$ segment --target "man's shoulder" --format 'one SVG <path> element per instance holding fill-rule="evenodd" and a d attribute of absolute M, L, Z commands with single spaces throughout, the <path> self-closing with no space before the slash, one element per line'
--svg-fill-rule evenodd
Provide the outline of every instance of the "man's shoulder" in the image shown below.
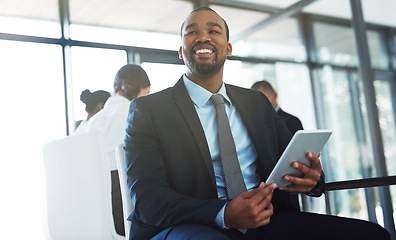
<path fill-rule="evenodd" d="M 280 117 L 285 123 L 288 128 L 293 134 L 298 130 L 304 129 L 303 128 L 302 124 L 299 118 L 291 114 L 286 112 L 281 109 L 279 109 L 278 114 Z"/>
<path fill-rule="evenodd" d="M 225 84 L 227 91 L 227 93 L 233 94 L 242 95 L 245 97 L 258 98 L 263 98 L 264 95 L 258 91 L 251 89 L 238 86 L 230 84 Z"/>
<path fill-rule="evenodd" d="M 296 116 L 284 111 L 283 109 L 279 109 L 278 114 L 278 115 L 283 116 L 286 118 L 294 119 L 299 121 L 298 117 L 296 117 Z"/>
<path fill-rule="evenodd" d="M 165 89 L 154 93 L 148 94 L 150 95 L 143 96 L 133 100 L 133 101 L 137 102 L 135 101 L 149 102 L 162 101 L 167 98 L 171 97 L 173 95 L 173 91 L 174 87 L 169 87 Z"/>

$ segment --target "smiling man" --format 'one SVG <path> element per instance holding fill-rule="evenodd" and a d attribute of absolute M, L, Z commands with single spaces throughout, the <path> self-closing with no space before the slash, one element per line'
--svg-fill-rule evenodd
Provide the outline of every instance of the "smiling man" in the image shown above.
<path fill-rule="evenodd" d="M 128 218 L 132 223 L 129 239 L 270 239 L 389 239 L 387 232 L 378 225 L 363 221 L 301 212 L 296 208 L 290 197 L 292 193 L 304 193 L 310 196 L 319 196 L 323 193 L 324 180 L 321 174 L 322 168 L 318 157 L 308 152 L 307 156 L 311 162 L 311 167 L 296 163 L 292 166 L 304 173 L 304 177 L 299 178 L 284 176 L 293 186 L 278 189 L 275 184 L 265 185 L 264 183 L 291 138 L 291 134 L 274 110 L 267 98 L 260 92 L 229 85 L 223 82 L 223 74 L 225 58 L 232 53 L 227 22 L 210 8 L 198 8 L 191 13 L 184 22 L 181 29 L 182 43 L 179 54 L 186 66 L 186 72 L 174 86 L 161 92 L 136 99 L 131 103 L 124 149 L 127 167 L 128 184 L 131 195 L 135 201 L 135 210 Z M 227 137 L 228 145 L 223 145 L 225 129 L 229 129 Z"/>
<path fill-rule="evenodd" d="M 204 11 L 202 13 L 207 19 L 207 23 L 202 23 L 195 21 L 196 16 L 193 14 L 189 16 L 183 24 L 181 30 L 183 46 L 180 47 L 179 54 L 180 58 L 184 59 L 184 61 L 187 67 L 187 77 L 194 81 L 200 81 L 202 77 L 206 82 L 206 79 L 215 77 L 222 78 L 224 63 L 227 55 L 230 55 L 232 51 L 232 47 L 230 43 L 228 43 L 229 37 L 228 28 L 224 21 L 218 23 L 218 16 L 210 14 L 210 12 Z"/>

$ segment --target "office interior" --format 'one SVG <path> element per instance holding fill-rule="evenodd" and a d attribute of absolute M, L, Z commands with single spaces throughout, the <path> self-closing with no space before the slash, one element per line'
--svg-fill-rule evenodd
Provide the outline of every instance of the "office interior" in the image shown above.
<path fill-rule="evenodd" d="M 333 129 L 333 134 L 320 155 L 327 183 L 338 183 L 364 179 L 376 179 L 380 184 L 367 187 L 364 182 L 357 181 L 355 186 L 329 190 L 324 196 L 307 203 L 304 210 L 373 221 L 385 227 L 396 240 L 395 229 L 396 187 L 393 178 L 396 174 L 396 28 L 396 1 L 392 0 L 183 0 L 0 0 L 0 95 L 2 155 L 0 159 L 0 239 L 45 239 L 43 213 L 45 206 L 45 183 L 42 152 L 44 144 L 71 135 L 75 122 L 86 117 L 83 103 L 78 99 L 84 89 L 113 91 L 114 75 L 120 67 L 128 63 L 140 64 L 146 71 L 151 81 L 151 93 L 173 86 L 186 69 L 177 54 L 180 44 L 180 26 L 187 15 L 196 7 L 209 6 L 219 13 L 227 22 L 230 28 L 230 40 L 234 50 L 225 63 L 224 82 L 248 88 L 255 82 L 266 78 L 278 92 L 278 104 L 285 110 L 300 118 L 305 129 Z"/>

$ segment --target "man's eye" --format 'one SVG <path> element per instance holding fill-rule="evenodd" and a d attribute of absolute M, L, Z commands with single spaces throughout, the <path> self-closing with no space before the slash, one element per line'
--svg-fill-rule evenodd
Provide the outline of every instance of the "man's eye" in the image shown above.
<path fill-rule="evenodd" d="M 195 31 L 190 31 L 189 33 L 188 31 L 186 35 L 190 35 L 198 33 Z"/>
<path fill-rule="evenodd" d="M 217 33 L 215 34 L 220 33 L 216 30 L 211 30 L 210 33 Z"/>

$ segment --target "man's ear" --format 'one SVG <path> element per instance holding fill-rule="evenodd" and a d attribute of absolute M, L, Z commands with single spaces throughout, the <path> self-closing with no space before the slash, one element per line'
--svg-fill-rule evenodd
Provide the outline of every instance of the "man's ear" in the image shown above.
<path fill-rule="evenodd" d="M 179 58 L 179 59 L 183 59 L 182 52 L 182 48 L 181 45 L 178 52 Z"/>
<path fill-rule="evenodd" d="M 232 47 L 231 43 L 228 43 L 227 48 L 227 55 L 232 55 Z"/>

